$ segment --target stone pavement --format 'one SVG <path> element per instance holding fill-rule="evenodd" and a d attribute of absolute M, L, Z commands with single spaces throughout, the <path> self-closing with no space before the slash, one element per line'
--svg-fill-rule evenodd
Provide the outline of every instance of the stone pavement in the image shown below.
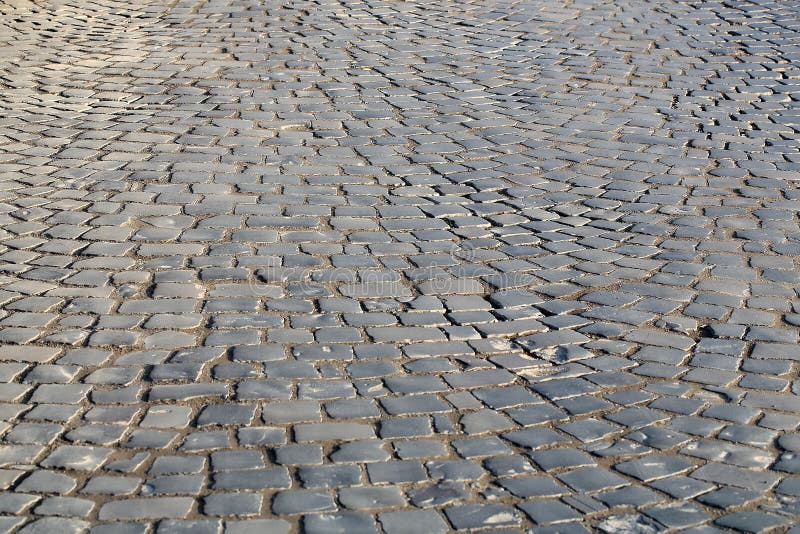
<path fill-rule="evenodd" d="M 3 0 L 0 15 L 0 531 L 123 533 L 434 533 L 454 530 L 535 533 L 786 531 L 800 514 L 800 395 L 798 328 L 800 324 L 800 188 L 800 3 L 796 0 L 425 0 L 176 0 Z"/>

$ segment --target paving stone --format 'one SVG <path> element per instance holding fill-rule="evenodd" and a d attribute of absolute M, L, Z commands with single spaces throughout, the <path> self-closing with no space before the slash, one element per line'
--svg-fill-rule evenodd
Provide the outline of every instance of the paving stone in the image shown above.
<path fill-rule="evenodd" d="M 376 487 L 372 488 L 342 488 L 338 493 L 338 500 L 345 507 L 356 510 L 364 510 L 390 508 L 405 505 L 406 501 L 401 491 L 395 487 Z"/>
<path fill-rule="evenodd" d="M 387 460 L 390 456 L 388 452 L 382 447 L 383 443 L 376 441 L 353 441 L 343 443 L 337 446 L 336 450 L 330 454 L 329 458 L 335 462 L 381 462 Z"/>
<path fill-rule="evenodd" d="M 81 493 L 90 494 L 128 495 L 133 493 L 139 488 L 141 480 L 137 477 L 123 477 L 115 476 L 111 477 L 101 476 L 95 476 L 88 481 L 85 486 L 81 489 Z"/>
<path fill-rule="evenodd" d="M 187 426 L 191 418 L 192 411 L 190 407 L 171 405 L 164 405 L 160 406 L 154 406 L 150 407 L 139 425 L 144 427 L 157 428 L 183 428 Z"/>
<path fill-rule="evenodd" d="M 355 512 L 343 512 L 335 514 L 321 514 L 304 516 L 303 523 L 305 532 L 314 533 L 343 533 L 354 532 L 373 533 L 378 532 L 377 527 L 372 517 L 366 514 Z"/>
<path fill-rule="evenodd" d="M 322 463 L 323 450 L 321 446 L 308 444 L 300 445 L 290 445 L 281 446 L 275 449 L 275 458 L 276 463 L 286 465 L 318 465 Z"/>
<path fill-rule="evenodd" d="M 378 517 L 381 525 L 384 531 L 390 534 L 411 534 L 420 530 L 434 534 L 447 532 L 449 527 L 443 518 L 437 512 L 430 510 L 409 510 L 407 511 L 394 511 L 381 513 Z"/>
<path fill-rule="evenodd" d="M 722 527 L 733 528 L 739 531 L 756 533 L 767 531 L 776 527 L 785 526 L 791 524 L 788 518 L 756 511 L 745 512 L 737 512 L 723 516 L 715 520 L 715 524 Z"/>
<path fill-rule="evenodd" d="M 50 471 L 36 471 L 32 473 L 14 488 L 15 491 L 30 493 L 60 493 L 65 494 L 70 492 L 76 487 L 75 478 Z"/>
<path fill-rule="evenodd" d="M 608 533 L 623 531 L 629 531 L 647 533 L 655 533 L 664 528 L 653 520 L 640 514 L 632 514 L 623 516 L 612 516 L 598 524 L 598 528 L 601 532 Z"/>
<path fill-rule="evenodd" d="M 649 455 L 646 457 L 627 461 L 614 466 L 615 470 L 644 481 L 649 481 L 678 474 L 684 473 L 694 467 L 694 464 L 681 458 L 662 455 Z"/>
<path fill-rule="evenodd" d="M 18 531 L 30 534 L 43 533 L 57 531 L 57 532 L 72 533 L 84 532 L 89 528 L 90 523 L 84 520 L 65 518 L 41 518 L 25 525 Z"/>
<path fill-rule="evenodd" d="M 602 439 L 619 432 L 619 428 L 608 423 L 591 418 L 582 420 L 575 421 L 559 425 L 559 429 L 575 437 L 584 442 L 590 442 L 595 440 Z"/>
<path fill-rule="evenodd" d="M 453 502 L 462 500 L 468 497 L 468 491 L 463 483 L 449 481 L 445 481 L 437 484 L 422 487 L 414 489 L 408 492 L 408 496 L 411 502 L 417 507 L 424 508 L 438 507 Z"/>
<path fill-rule="evenodd" d="M 112 451 L 108 448 L 80 446 L 63 445 L 58 448 L 45 459 L 40 464 L 46 467 L 54 467 L 58 468 L 88 471 L 94 471 L 111 455 Z"/>
<path fill-rule="evenodd" d="M 673 497 L 677 499 L 690 499 L 703 494 L 715 488 L 713 484 L 695 479 L 688 476 L 678 475 L 656 480 L 649 483 L 649 486 Z"/>
<path fill-rule="evenodd" d="M 288 488 L 291 484 L 288 472 L 285 468 L 268 468 L 262 469 L 232 470 L 214 474 L 213 479 L 213 489 L 226 490 L 259 490 L 268 488 L 275 489 Z"/>
<path fill-rule="evenodd" d="M 126 520 L 170 518 L 182 518 L 189 514 L 194 502 L 191 497 L 155 497 L 153 498 L 141 498 L 113 501 L 107 503 L 101 506 L 98 517 L 102 520 Z"/>
<path fill-rule="evenodd" d="M 256 405 L 240 405 L 233 404 L 229 405 L 214 405 L 206 406 L 200 413 L 197 419 L 198 426 L 213 425 L 248 425 L 252 420 L 255 414 L 256 409 Z"/>
<path fill-rule="evenodd" d="M 312 490 L 296 490 L 280 492 L 274 498 L 272 504 L 272 509 L 275 514 L 291 514 L 321 512 L 336 511 L 337 508 L 331 495 L 322 491 Z"/>
<path fill-rule="evenodd" d="M 635 486 L 626 487 L 601 493 L 596 497 L 601 501 L 609 506 L 640 506 L 653 503 L 660 500 L 660 496 L 656 493 L 647 489 Z"/>
<path fill-rule="evenodd" d="M 702 495 L 697 499 L 702 503 L 724 509 L 735 506 L 739 506 L 748 503 L 760 497 L 758 493 L 740 489 L 728 487 L 722 487 L 719 489 Z"/>
<path fill-rule="evenodd" d="M 204 470 L 206 466 L 206 458 L 199 456 L 162 456 L 155 458 L 147 473 L 151 475 L 164 474 L 191 473 L 198 473 Z"/>
<path fill-rule="evenodd" d="M 372 463 L 367 465 L 367 470 L 370 480 L 374 483 L 390 483 L 394 484 L 404 482 L 418 482 L 427 479 L 427 475 L 421 464 L 413 461 L 394 461 L 390 462 Z"/>
<path fill-rule="evenodd" d="M 261 468 L 265 466 L 262 454 L 258 451 L 240 450 L 234 451 L 218 451 L 211 454 L 211 468 L 215 471 L 223 471 L 236 469 Z"/>
<path fill-rule="evenodd" d="M 298 477 L 306 488 L 350 486 L 359 484 L 361 479 L 361 469 L 355 465 L 323 465 L 319 466 L 302 466 L 298 468 Z"/>
<path fill-rule="evenodd" d="M 547 476 L 526 476 L 522 477 L 513 477 L 499 480 L 499 484 L 513 494 L 522 497 L 552 497 L 562 495 L 568 493 L 568 490 L 554 479 Z"/>
<path fill-rule="evenodd" d="M 442 442 L 431 440 L 407 440 L 403 441 L 395 440 L 392 445 L 396 453 L 402 459 L 427 458 L 443 457 L 448 455 L 447 447 Z"/>
<path fill-rule="evenodd" d="M 559 480 L 567 484 L 575 490 L 587 492 L 622 486 L 628 484 L 624 479 L 610 472 L 597 467 L 588 467 L 569 472 L 558 476 Z"/>
<path fill-rule="evenodd" d="M 445 509 L 448 519 L 456 530 L 480 528 L 485 526 L 502 527 L 506 526 L 513 527 L 519 524 L 520 518 L 514 509 L 504 505 L 498 504 L 488 504 L 484 505 L 468 505 L 456 506 Z"/>
<path fill-rule="evenodd" d="M 281 519 L 252 519 L 250 520 L 227 521 L 225 527 L 225 534 L 253 534 L 261 532 L 274 532 L 277 534 L 283 534 L 289 532 L 291 525 L 288 521 Z"/>
<path fill-rule="evenodd" d="M 595 461 L 588 455 L 578 450 L 567 448 L 555 448 L 532 452 L 530 456 L 541 469 L 547 471 L 569 467 L 581 467 L 594 465 Z"/>
<path fill-rule="evenodd" d="M 781 477 L 775 473 L 759 471 L 753 471 L 739 467 L 720 463 L 709 463 L 694 471 L 691 475 L 694 478 L 707 481 L 714 483 L 731 485 L 754 491 L 763 491 L 774 486 L 779 481 Z"/>
<path fill-rule="evenodd" d="M 555 431 L 548 429 L 536 429 L 531 428 L 523 430 L 502 434 L 504 438 L 518 445 L 533 449 L 537 449 L 549 445 L 565 442 L 567 440 Z"/>
<path fill-rule="evenodd" d="M 310 441 L 343 440 L 367 439 L 375 437 L 375 433 L 370 425 L 354 423 L 315 423 L 311 424 L 299 424 L 294 427 L 295 437 L 299 442 Z"/>
<path fill-rule="evenodd" d="M 690 503 L 680 503 L 676 505 L 667 505 L 655 506 L 647 509 L 643 512 L 649 517 L 668 528 L 683 528 L 697 525 L 708 521 L 708 516 L 700 509 L 696 506 Z"/>
<path fill-rule="evenodd" d="M 545 525 L 551 523 L 557 523 L 581 518 L 580 514 L 575 510 L 557 500 L 541 500 L 543 501 L 528 502 L 520 504 L 519 508 L 523 510 L 537 525 Z"/>
<path fill-rule="evenodd" d="M 39 500 L 41 496 L 22 493 L 6 493 L 0 497 L 0 509 L 5 513 L 19 515 L 26 509 Z"/>
<path fill-rule="evenodd" d="M 96 504 L 90 500 L 71 497 L 49 497 L 41 501 L 34 510 L 37 515 L 52 516 L 81 517 L 86 517 L 92 510 Z"/>

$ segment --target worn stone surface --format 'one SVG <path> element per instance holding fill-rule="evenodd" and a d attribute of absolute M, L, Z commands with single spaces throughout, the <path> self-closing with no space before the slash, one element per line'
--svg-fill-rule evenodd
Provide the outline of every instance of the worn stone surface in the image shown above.
<path fill-rule="evenodd" d="M 798 1 L 463 0 L 397 1 L 112 0 L 0 1 L 0 530 L 27 532 L 401 532 L 502 529 L 540 532 L 779 531 L 800 521 L 800 397 L 800 279 Z"/>

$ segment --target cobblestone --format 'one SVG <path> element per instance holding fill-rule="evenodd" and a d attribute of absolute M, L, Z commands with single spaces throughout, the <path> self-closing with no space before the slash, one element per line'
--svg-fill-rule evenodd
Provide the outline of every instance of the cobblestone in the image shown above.
<path fill-rule="evenodd" d="M 652 532 L 785 531 L 798 522 L 800 309 L 798 223 L 797 1 L 760 0 L 688 2 L 435 0 L 423 2 L 302 0 L 285 4 L 244 0 L 77 0 L 62 6 L 48 0 L 0 1 L 0 518 L 0 530 L 20 532 L 276 532 Z"/>

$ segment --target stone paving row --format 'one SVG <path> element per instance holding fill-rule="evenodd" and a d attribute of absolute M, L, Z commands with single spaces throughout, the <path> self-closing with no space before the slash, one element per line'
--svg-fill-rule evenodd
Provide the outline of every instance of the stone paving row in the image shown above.
<path fill-rule="evenodd" d="M 178 0 L 168 5 L 154 0 L 0 1 L 0 527 L 0 531 L 122 533 L 537 532 L 799 532 L 800 490 L 799 271 L 800 213 L 800 3 L 796 0 L 462 0 L 295 0 Z"/>

